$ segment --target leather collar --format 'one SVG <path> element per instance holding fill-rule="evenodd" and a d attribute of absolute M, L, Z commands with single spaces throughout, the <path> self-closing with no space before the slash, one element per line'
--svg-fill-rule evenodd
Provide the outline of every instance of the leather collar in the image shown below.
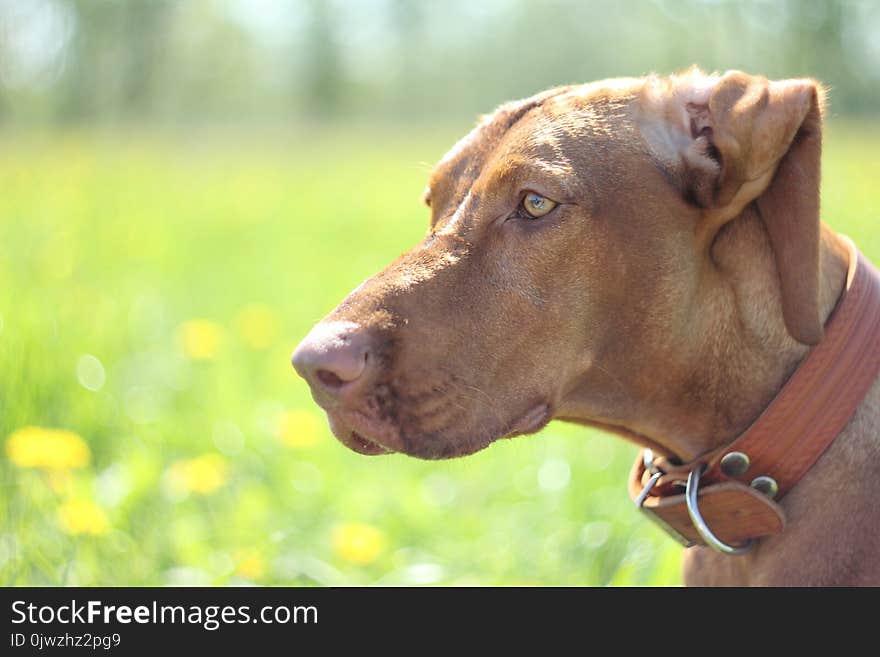
<path fill-rule="evenodd" d="M 786 524 L 784 510 L 776 503 L 803 477 L 845 427 L 880 372 L 880 274 L 850 241 L 849 266 L 845 287 L 825 326 L 825 337 L 809 353 L 761 415 L 734 441 L 715 449 L 686 464 L 677 465 L 664 458 L 653 459 L 648 449 L 641 453 L 630 474 L 629 493 L 637 504 L 681 543 L 717 546 L 695 527 L 683 492 L 686 480 L 695 469 L 702 483 L 696 498 L 702 518 L 717 538 L 726 543 L 742 544 L 752 539 L 781 532 Z"/>

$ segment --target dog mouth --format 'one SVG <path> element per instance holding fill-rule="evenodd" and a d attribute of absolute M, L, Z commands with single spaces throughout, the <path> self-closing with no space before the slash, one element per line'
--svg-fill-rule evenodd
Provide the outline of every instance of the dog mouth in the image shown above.
<path fill-rule="evenodd" d="M 328 419 L 332 433 L 344 445 L 353 451 L 362 455 L 371 456 L 393 453 L 397 450 L 386 445 L 392 442 L 392 427 L 369 426 L 377 424 L 366 417 L 352 418 L 349 413 L 328 412 Z M 355 424 L 354 420 L 361 420 Z M 361 425 L 369 425 L 365 427 Z"/>
<path fill-rule="evenodd" d="M 545 403 L 540 403 L 532 407 L 527 412 L 509 425 L 505 434 L 500 437 L 507 438 L 512 438 L 521 435 L 532 434 L 538 432 L 548 424 L 552 418 L 552 412 L 549 404 Z"/>
<path fill-rule="evenodd" d="M 387 454 L 393 453 L 393 451 L 377 443 L 365 438 L 357 432 L 352 430 L 347 435 L 342 441 L 348 447 L 359 454 L 369 456 Z"/>
<path fill-rule="evenodd" d="M 502 428 L 488 431 L 484 434 L 461 441 L 444 440 L 436 435 L 431 437 L 409 436 L 404 438 L 400 428 L 387 421 L 379 421 L 359 411 L 346 411 L 335 409 L 327 413 L 331 431 L 342 444 L 358 454 L 369 456 L 389 454 L 397 452 L 428 459 L 462 457 L 481 450 L 498 440 L 536 433 L 549 423 L 552 418 L 552 412 L 549 404 L 542 402 L 535 405 Z"/>

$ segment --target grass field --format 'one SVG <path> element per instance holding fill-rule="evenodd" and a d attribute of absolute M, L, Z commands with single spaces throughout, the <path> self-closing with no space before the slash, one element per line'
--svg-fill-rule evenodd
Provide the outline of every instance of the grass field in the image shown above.
<path fill-rule="evenodd" d="M 483 584 L 662 585 L 679 583 L 679 548 L 631 507 L 624 481 L 637 448 L 597 432 L 553 422 L 541 435 L 504 442 L 465 460 L 428 463 L 397 456 L 370 459 L 350 453 L 335 441 L 287 359 L 297 340 L 349 290 L 422 237 L 428 217 L 418 202 L 429 166 L 469 125 L 430 129 L 205 133 L 185 136 L 70 133 L 0 136 L 0 512 L 0 585 L 290 584 Z M 880 263 L 879 130 L 870 123 L 835 123 L 826 133 L 823 219 L 855 239 L 869 256 Z"/>

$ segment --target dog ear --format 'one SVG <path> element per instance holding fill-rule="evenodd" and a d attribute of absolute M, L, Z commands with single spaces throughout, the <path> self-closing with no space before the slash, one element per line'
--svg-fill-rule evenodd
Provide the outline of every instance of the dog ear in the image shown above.
<path fill-rule="evenodd" d="M 687 72 L 685 84 L 672 91 L 677 103 L 679 181 L 687 200 L 705 209 L 701 231 L 709 242 L 724 223 L 740 214 L 747 204 L 754 202 L 766 227 L 780 280 L 784 321 L 791 336 L 805 344 L 816 344 L 822 339 L 823 329 L 819 312 L 819 195 L 822 115 L 824 91 L 815 81 L 806 79 L 775 81 L 734 71 L 712 78 L 694 70 Z"/>

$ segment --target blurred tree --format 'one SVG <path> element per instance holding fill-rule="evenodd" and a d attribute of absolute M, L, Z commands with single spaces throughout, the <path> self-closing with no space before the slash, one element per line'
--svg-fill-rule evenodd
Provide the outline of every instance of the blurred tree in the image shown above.
<path fill-rule="evenodd" d="M 173 0 L 130 0 L 123 5 L 122 35 L 126 45 L 126 56 L 123 63 L 123 84 L 121 102 L 123 111 L 126 115 L 142 117 L 152 113 L 154 100 L 159 91 L 156 87 L 157 79 L 157 71 L 163 64 L 164 49 L 167 44 L 168 22 L 171 17 L 170 11 Z"/>
<path fill-rule="evenodd" d="M 310 113 L 322 117 L 327 117 L 337 113 L 342 103 L 344 76 L 334 27 L 336 23 L 335 6 L 326 0 L 308 0 L 305 6 L 307 16 L 305 34 L 305 50 L 307 62 L 304 82 L 297 78 L 293 82 L 295 90 L 305 94 L 305 105 Z"/>
<path fill-rule="evenodd" d="M 227 12 L 228 1 L 201 0 L 189 2 L 176 2 L 172 13 L 168 18 L 168 33 L 163 46 L 162 64 L 154 69 L 157 78 L 154 102 L 157 116 L 162 118 L 211 120 L 254 116 L 265 110 L 272 95 L 262 85 L 261 71 L 268 66 L 277 67 L 282 64 L 261 58 L 263 43 Z"/>
<path fill-rule="evenodd" d="M 388 19 L 389 40 L 394 43 L 394 60 L 395 64 L 394 77 L 398 89 L 409 89 L 421 96 L 418 92 L 422 90 L 418 82 L 420 77 L 424 76 L 423 61 L 417 54 L 420 48 L 420 43 L 425 36 L 422 30 L 424 18 L 424 3 L 410 0 L 393 0 L 388 5 L 389 21 Z M 423 109 L 422 98 L 414 98 L 415 103 L 418 109 Z"/>
<path fill-rule="evenodd" d="M 120 4 L 98 0 L 67 0 L 74 16 L 74 32 L 67 50 L 65 71 L 60 81 L 58 91 L 57 115 L 63 122 L 72 121 L 93 120 L 98 117 L 100 105 L 108 80 L 102 64 L 107 52 L 112 50 L 111 39 L 117 29 Z"/>

